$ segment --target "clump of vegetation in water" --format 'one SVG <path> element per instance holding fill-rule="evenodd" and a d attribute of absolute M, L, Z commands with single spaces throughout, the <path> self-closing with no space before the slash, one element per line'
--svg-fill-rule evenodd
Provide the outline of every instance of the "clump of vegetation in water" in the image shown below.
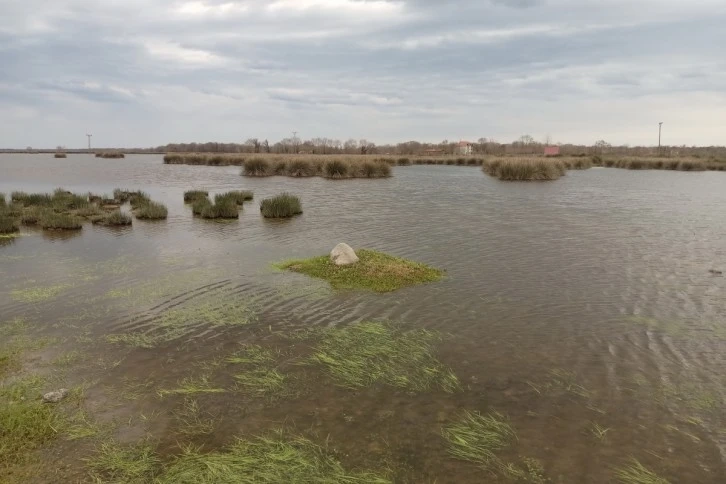
<path fill-rule="evenodd" d="M 199 199 L 206 199 L 209 195 L 209 191 L 199 190 L 192 190 L 184 192 L 184 203 L 191 203 Z"/>
<path fill-rule="evenodd" d="M 302 207 L 300 199 L 293 195 L 286 193 L 270 198 L 264 199 L 261 204 L 260 207 L 262 215 L 266 218 L 288 218 L 302 213 Z"/>
<path fill-rule="evenodd" d="M 220 388 L 214 385 L 209 381 L 208 376 L 202 376 L 200 377 L 189 377 L 185 378 L 179 382 L 177 387 L 172 389 L 164 389 L 159 391 L 158 393 L 161 398 L 169 395 L 189 395 L 211 393 L 223 393 L 227 392 L 224 388 Z"/>
<path fill-rule="evenodd" d="M 257 157 L 245 161 L 243 167 L 243 174 L 246 176 L 251 176 L 258 177 L 269 176 L 272 174 L 270 170 L 270 163 L 263 158 Z"/>
<path fill-rule="evenodd" d="M 459 459 L 477 463 L 486 468 L 493 467 L 501 467 L 500 461 L 496 454 L 505 449 L 516 439 L 515 431 L 503 416 L 496 412 L 485 415 L 475 412 L 464 411 L 460 419 L 442 429 L 442 435 L 449 445 L 449 453 Z"/>
<path fill-rule="evenodd" d="M 192 201 L 192 211 L 194 215 L 201 215 L 207 208 L 212 206 L 212 202 L 207 198 L 200 198 Z"/>
<path fill-rule="evenodd" d="M 338 179 L 347 177 L 349 167 L 348 164 L 338 160 L 333 160 L 331 161 L 327 161 L 324 166 L 324 171 L 326 178 L 338 178 Z"/>
<path fill-rule="evenodd" d="M 280 430 L 266 436 L 247 440 L 239 439 L 222 451 L 205 452 L 200 448 L 188 446 L 168 464 L 162 464 L 149 445 L 145 444 L 124 448 L 117 445 L 102 446 L 89 464 L 93 474 L 101 482 L 154 482 L 158 484 L 200 484 L 204 483 L 227 484 L 264 484 L 347 483 L 388 484 L 393 482 L 384 475 L 367 472 L 349 472 L 332 456 L 321 447 L 304 437 L 287 436 Z"/>
<path fill-rule="evenodd" d="M 205 219 L 234 219 L 239 218 L 239 209 L 237 204 L 232 200 L 224 199 L 214 204 L 209 204 L 202 209 L 199 215 Z"/>
<path fill-rule="evenodd" d="M 346 327 L 326 330 L 316 348 L 311 361 L 323 366 L 327 374 L 339 385 L 347 388 L 356 389 L 381 384 L 416 392 L 439 388 L 447 392 L 453 392 L 459 389 L 459 382 L 455 374 L 434 356 L 434 344 L 439 338 L 437 333 L 425 330 L 413 330 L 405 331 L 394 326 L 378 322 L 364 322 Z"/>
<path fill-rule="evenodd" d="M 566 174 L 567 167 L 561 161 L 541 158 L 513 158 L 511 159 L 498 159 L 487 161 L 483 164 L 483 169 L 485 173 L 505 181 L 540 181 L 555 180 Z"/>
<path fill-rule="evenodd" d="M 345 266 L 337 266 L 326 255 L 309 259 L 288 261 L 275 265 L 281 269 L 286 269 L 328 281 L 334 289 L 367 289 L 379 292 L 388 292 L 414 285 L 437 281 L 443 277 L 443 272 L 423 264 L 410 261 L 371 250 L 361 249 L 356 252 L 360 260 L 357 263 Z"/>
<path fill-rule="evenodd" d="M 669 481 L 659 476 L 645 467 L 636 459 L 631 459 L 630 463 L 623 467 L 616 469 L 615 474 L 616 478 L 623 484 L 669 484 Z"/>
<path fill-rule="evenodd" d="M 19 231 L 19 226 L 17 220 L 14 218 L 0 212 L 0 234 L 11 234 L 15 233 Z"/>
<path fill-rule="evenodd" d="M 168 215 L 168 211 L 165 205 L 155 202 L 149 201 L 139 207 L 133 212 L 137 219 L 144 220 L 161 220 L 166 219 Z"/>
<path fill-rule="evenodd" d="M 218 203 L 223 200 L 230 200 L 234 201 L 238 205 L 243 205 L 244 202 L 253 200 L 254 196 L 253 192 L 249 191 L 232 191 L 219 194 L 215 195 L 215 203 Z"/>
<path fill-rule="evenodd" d="M 110 159 L 116 159 L 125 158 L 125 154 L 120 152 L 99 152 L 95 154 L 95 157 L 99 158 Z"/>
<path fill-rule="evenodd" d="M 144 206 L 150 203 L 151 199 L 149 195 L 145 192 L 138 190 L 140 191 L 131 192 L 127 194 L 129 203 L 133 209 L 136 209 Z"/>
<path fill-rule="evenodd" d="M 50 230 L 80 230 L 83 226 L 81 220 L 73 216 L 59 213 L 47 212 L 40 217 L 39 224 L 43 229 Z"/>
<path fill-rule="evenodd" d="M 105 226 L 125 226 L 132 225 L 132 218 L 128 215 L 123 213 L 119 210 L 117 210 L 98 218 L 93 220 L 94 224 Z"/>
<path fill-rule="evenodd" d="M 275 368 L 275 355 L 271 350 L 263 348 L 257 345 L 250 345 L 236 352 L 224 360 L 227 364 L 242 365 L 241 371 L 235 373 L 234 377 L 237 383 L 237 388 L 242 391 L 255 396 L 278 397 L 288 393 L 288 377 Z"/>
<path fill-rule="evenodd" d="M 67 157 L 66 153 L 55 153 L 54 156 L 54 158 L 67 158 Z"/>
<path fill-rule="evenodd" d="M 25 289 L 18 289 L 11 291 L 11 297 L 16 301 L 28 303 L 35 303 L 47 301 L 55 299 L 59 294 L 70 287 L 68 284 L 61 284 L 60 285 L 56 285 L 40 287 L 33 287 Z"/>

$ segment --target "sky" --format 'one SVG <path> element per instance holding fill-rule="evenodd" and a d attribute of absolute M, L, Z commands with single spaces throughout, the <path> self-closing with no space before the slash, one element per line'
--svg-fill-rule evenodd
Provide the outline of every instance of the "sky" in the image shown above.
<path fill-rule="evenodd" d="M 415 140 L 426 141 L 491 139 L 508 143 L 527 133 L 539 141 L 591 144 L 602 139 L 613 144 L 656 145 L 661 121 L 664 145 L 726 145 L 726 6 L 723 0 L 251 0 L 0 0 L 0 148 L 84 147 L 89 132 L 96 147 L 148 147 L 174 142 L 243 142 L 252 136 L 273 141 L 297 134 L 302 138 L 367 139 L 379 144 Z"/>

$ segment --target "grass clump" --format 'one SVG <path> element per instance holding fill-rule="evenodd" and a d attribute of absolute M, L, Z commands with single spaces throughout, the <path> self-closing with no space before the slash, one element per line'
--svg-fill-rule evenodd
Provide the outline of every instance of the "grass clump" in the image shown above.
<path fill-rule="evenodd" d="M 566 168 L 564 163 L 558 160 L 540 159 L 515 158 L 506 160 L 499 159 L 485 162 L 483 165 L 484 172 L 501 180 L 508 181 L 540 181 L 555 180 L 566 174 Z"/>
<path fill-rule="evenodd" d="M 633 458 L 626 466 L 616 469 L 615 476 L 621 484 L 669 484 L 669 481 L 660 477 L 645 467 L 637 460 Z"/>
<path fill-rule="evenodd" d="M 18 221 L 14 218 L 4 214 L 0 213 L 0 234 L 11 234 L 19 231 Z"/>
<path fill-rule="evenodd" d="M 271 174 L 271 167 L 269 162 L 262 158 L 256 157 L 244 161 L 243 170 L 243 174 L 246 176 L 257 176 L 255 177 L 270 176 Z"/>
<path fill-rule="evenodd" d="M 203 218 L 208 219 L 235 219 L 239 218 L 239 207 L 233 198 L 222 198 L 220 199 L 215 199 L 215 204 L 207 204 L 201 208 L 199 215 Z"/>
<path fill-rule="evenodd" d="M 143 443 L 132 446 L 122 446 L 115 442 L 105 442 L 100 445 L 93 457 L 87 460 L 91 476 L 98 483 L 116 483 L 141 484 L 153 482 L 153 478 L 160 466 L 160 458 L 156 455 L 154 447 L 147 443 Z"/>
<path fill-rule="evenodd" d="M 206 199 L 209 195 L 209 191 L 197 190 L 192 190 L 184 192 L 184 203 L 191 203 L 199 199 Z"/>
<path fill-rule="evenodd" d="M 355 483 L 378 484 L 386 484 L 391 482 L 387 477 L 369 472 L 350 472 L 345 470 L 341 464 L 321 447 L 302 437 L 286 438 L 280 430 L 269 436 L 246 440 L 239 439 L 222 452 L 201 453 L 201 449 L 189 447 L 169 465 L 156 480 L 159 484 L 199 484 L 204 483 L 227 484 L 277 484 L 281 483 L 298 484 L 310 483 L 329 484 L 350 484 Z"/>
<path fill-rule="evenodd" d="M 116 210 L 112 212 L 94 220 L 93 223 L 98 225 L 107 226 L 125 226 L 132 225 L 132 220 L 130 216 L 121 212 L 120 210 Z"/>
<path fill-rule="evenodd" d="M 381 384 L 410 391 L 418 392 L 439 388 L 447 392 L 455 392 L 459 387 L 459 381 L 450 368 L 442 364 L 434 355 L 433 343 L 439 338 L 437 333 L 425 330 L 414 330 L 404 331 L 396 327 L 378 322 L 365 322 L 355 325 L 325 331 L 312 357 L 312 361 L 323 366 L 327 374 L 339 385 L 346 388 L 355 389 Z"/>
<path fill-rule="evenodd" d="M 200 215 L 201 217 L 202 212 L 206 210 L 207 208 L 213 206 L 209 198 L 198 198 L 192 202 L 192 211 L 194 215 Z"/>
<path fill-rule="evenodd" d="M 209 381 L 207 376 L 201 376 L 197 378 L 189 377 L 185 378 L 179 382 L 177 388 L 160 390 L 158 393 L 160 397 L 164 397 L 168 395 L 189 395 L 211 393 L 226 393 L 225 389 L 216 387 Z"/>
<path fill-rule="evenodd" d="M 288 218 L 302 213 L 302 207 L 300 199 L 292 194 L 284 193 L 275 197 L 264 199 L 261 204 L 260 207 L 262 215 L 266 218 Z"/>
<path fill-rule="evenodd" d="M 83 226 L 81 220 L 76 217 L 70 215 L 50 212 L 46 212 L 40 217 L 39 224 L 44 230 L 80 230 Z"/>
<path fill-rule="evenodd" d="M 371 250 L 361 249 L 356 252 L 360 260 L 354 264 L 346 266 L 336 266 L 327 256 L 323 256 L 302 260 L 294 260 L 278 264 L 277 268 L 286 269 L 328 281 L 334 289 L 366 289 L 378 292 L 389 292 L 413 285 L 437 281 L 443 277 L 443 272 L 423 264 L 410 261 Z"/>
<path fill-rule="evenodd" d="M 244 202 L 253 200 L 254 196 L 253 192 L 249 191 L 231 191 L 224 193 L 215 195 L 215 203 L 225 200 L 230 200 L 234 202 L 238 205 L 243 205 Z"/>
<path fill-rule="evenodd" d="M 64 153 L 55 153 L 54 156 L 54 158 L 67 158 L 67 155 Z"/>
<path fill-rule="evenodd" d="M 493 466 L 500 467 L 500 462 L 496 453 L 508 447 L 516 437 L 514 430 L 504 417 L 496 412 L 485 415 L 475 412 L 464 411 L 460 419 L 452 424 L 442 429 L 442 435 L 449 445 L 449 453 L 459 459 L 477 463 L 485 467 Z"/>
<path fill-rule="evenodd" d="M 348 174 L 349 168 L 348 164 L 338 160 L 326 162 L 324 166 L 324 171 L 326 178 L 330 178 L 337 179 L 346 178 Z"/>
<path fill-rule="evenodd" d="M 137 219 L 144 220 L 162 220 L 166 219 L 168 215 L 168 211 L 165 205 L 155 202 L 150 201 L 145 204 L 140 206 L 134 213 Z"/>

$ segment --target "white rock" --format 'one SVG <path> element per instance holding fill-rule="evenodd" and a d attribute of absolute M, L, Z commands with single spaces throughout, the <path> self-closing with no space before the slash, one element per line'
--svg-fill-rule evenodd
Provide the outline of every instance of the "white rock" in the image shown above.
<path fill-rule="evenodd" d="M 68 389 L 59 389 L 61 390 L 49 392 L 43 395 L 43 401 L 46 403 L 58 403 L 68 395 L 69 391 Z"/>
<path fill-rule="evenodd" d="M 348 245 L 344 243 L 340 243 L 331 251 L 330 258 L 333 263 L 339 266 L 351 265 L 359 261 L 359 259 L 354 250 Z"/>

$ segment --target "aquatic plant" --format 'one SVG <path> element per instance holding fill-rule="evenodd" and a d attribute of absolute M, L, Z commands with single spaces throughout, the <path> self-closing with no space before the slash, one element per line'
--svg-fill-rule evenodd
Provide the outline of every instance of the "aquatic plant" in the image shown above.
<path fill-rule="evenodd" d="M 147 205 L 151 202 L 150 196 L 146 192 L 140 191 L 128 192 L 127 194 L 128 200 L 132 208 L 135 209 Z"/>
<path fill-rule="evenodd" d="M 50 230 L 80 230 L 83 226 L 81 220 L 73 216 L 61 213 L 45 212 L 42 215 L 38 223 L 43 229 Z"/>
<path fill-rule="evenodd" d="M 71 286 L 67 284 L 55 285 L 38 287 L 34 287 L 23 289 L 16 289 L 11 291 L 11 296 L 13 300 L 28 303 L 37 303 L 52 300 L 54 299 Z"/>
<path fill-rule="evenodd" d="M 212 202 L 207 198 L 198 198 L 192 202 L 192 211 L 194 215 L 201 215 L 203 211 L 212 206 Z"/>
<path fill-rule="evenodd" d="M 318 174 L 317 164 L 310 160 L 302 159 L 294 159 L 286 163 L 284 174 L 291 177 L 311 177 Z"/>
<path fill-rule="evenodd" d="M 113 193 L 114 199 L 120 201 L 118 202 L 124 203 L 128 201 L 130 199 L 132 192 L 128 190 L 124 190 L 117 188 L 113 190 Z"/>
<path fill-rule="evenodd" d="M 636 459 L 632 458 L 628 464 L 615 470 L 615 477 L 623 484 L 669 484 L 669 481 L 659 476 L 645 467 Z"/>
<path fill-rule="evenodd" d="M 0 213 L 0 234 L 11 234 L 19 231 L 19 227 L 18 223 L 16 219 L 7 215 Z"/>
<path fill-rule="evenodd" d="M 397 164 L 400 166 L 409 166 L 412 164 L 410 159 L 407 157 L 402 157 L 397 160 Z"/>
<path fill-rule="evenodd" d="M 149 201 L 148 203 L 141 205 L 138 209 L 134 211 L 135 218 L 142 220 L 161 220 L 167 218 L 168 212 L 166 206 L 160 203 Z"/>
<path fill-rule="evenodd" d="M 181 408 L 173 412 L 174 417 L 177 424 L 176 426 L 179 433 L 192 436 L 209 434 L 214 431 L 215 420 L 210 413 L 203 412 L 197 400 L 186 397 Z"/>
<path fill-rule="evenodd" d="M 345 266 L 338 266 L 331 262 L 328 256 L 315 257 L 310 259 L 286 261 L 275 265 L 281 269 L 286 269 L 313 277 L 325 280 L 335 289 L 366 289 L 378 292 L 389 292 L 413 285 L 438 281 L 443 277 L 443 272 L 421 263 L 414 262 L 375 251 L 360 248 L 357 252 L 359 259 L 357 263 Z"/>
<path fill-rule="evenodd" d="M 209 381 L 208 376 L 201 376 L 199 377 L 187 377 L 179 382 L 176 388 L 160 390 L 158 393 L 160 397 L 171 395 L 187 395 L 209 393 L 226 393 L 225 389 L 215 386 Z"/>
<path fill-rule="evenodd" d="M 261 203 L 260 207 L 262 215 L 266 218 L 288 218 L 302 213 L 302 206 L 299 198 L 288 193 L 284 193 L 275 197 L 264 199 Z"/>
<path fill-rule="evenodd" d="M 486 161 L 483 165 L 484 172 L 501 180 L 508 181 L 538 181 L 555 180 L 566 174 L 566 168 L 562 161 L 539 158 L 513 158 L 503 160 L 499 159 Z"/>
<path fill-rule="evenodd" d="M 199 199 L 204 199 L 209 196 L 209 192 L 202 190 L 192 190 L 184 192 L 184 203 L 191 203 Z"/>
<path fill-rule="evenodd" d="M 125 158 L 125 154 L 120 152 L 97 152 L 94 156 L 98 158 L 111 159 L 116 159 Z"/>
<path fill-rule="evenodd" d="M 204 453 L 201 449 L 189 446 L 157 477 L 156 481 L 160 484 L 196 484 L 205 483 L 228 484 L 277 484 L 281 483 L 298 484 L 312 483 L 331 484 L 359 483 L 374 484 L 391 484 L 390 480 L 384 475 L 375 474 L 371 472 L 347 472 L 340 463 L 320 447 L 309 440 L 302 437 L 287 438 L 282 431 L 277 431 L 268 436 L 247 440 L 239 439 L 223 451 Z"/>
<path fill-rule="evenodd" d="M 103 216 L 103 217 L 93 220 L 94 224 L 105 226 L 125 226 L 132 225 L 132 219 L 129 215 L 122 213 L 119 209 L 112 212 Z"/>
<path fill-rule="evenodd" d="M 245 161 L 243 167 L 243 174 L 246 176 L 254 176 L 258 177 L 270 175 L 270 163 L 263 158 L 257 157 Z"/>
<path fill-rule="evenodd" d="M 53 196 L 46 193 L 42 193 L 28 194 L 24 192 L 11 192 L 11 200 L 25 207 L 37 206 L 48 207 L 53 206 Z"/>
<path fill-rule="evenodd" d="M 253 192 L 249 191 L 231 191 L 215 195 L 215 203 L 217 203 L 221 200 L 228 199 L 232 200 L 238 205 L 243 205 L 244 202 L 253 200 L 254 196 Z"/>
<path fill-rule="evenodd" d="M 4 193 L 0 192 L 0 209 L 2 209 L 6 207 L 6 197 Z"/>
<path fill-rule="evenodd" d="M 92 457 L 86 460 L 92 478 L 99 483 L 111 482 L 126 483 L 144 483 L 153 482 L 153 477 L 160 467 L 161 461 L 155 452 L 155 448 L 149 442 L 144 442 L 130 446 L 123 446 L 113 441 L 101 443 Z"/>
<path fill-rule="evenodd" d="M 496 453 L 507 448 L 516 438 L 516 433 L 504 416 L 497 412 L 493 412 L 485 415 L 476 412 L 464 411 L 459 420 L 443 428 L 442 435 L 448 443 L 448 449 L 450 454 L 459 459 L 477 463 L 485 467 L 499 466 L 499 460 Z"/>
<path fill-rule="evenodd" d="M 54 158 L 67 158 L 67 155 L 64 153 L 55 153 L 54 156 Z"/>
<path fill-rule="evenodd" d="M 345 163 L 341 161 L 337 160 L 327 161 L 324 166 L 324 172 L 326 178 L 331 178 L 335 179 L 344 178 L 347 176 L 349 170 L 349 166 Z"/>
<path fill-rule="evenodd" d="M 233 198 L 223 198 L 221 199 L 217 199 L 215 204 L 210 204 L 203 207 L 199 214 L 202 218 L 209 219 L 235 219 L 239 217 L 239 207 Z"/>
<path fill-rule="evenodd" d="M 425 330 L 411 330 L 405 331 L 395 326 L 378 322 L 365 322 L 341 328 L 335 328 L 324 331 L 312 357 L 312 361 L 322 366 L 335 383 L 346 388 L 356 389 L 380 384 L 417 392 L 438 388 L 448 392 L 453 392 L 459 389 L 459 382 L 455 374 L 434 356 L 434 344 L 439 338 L 437 333 Z"/>

